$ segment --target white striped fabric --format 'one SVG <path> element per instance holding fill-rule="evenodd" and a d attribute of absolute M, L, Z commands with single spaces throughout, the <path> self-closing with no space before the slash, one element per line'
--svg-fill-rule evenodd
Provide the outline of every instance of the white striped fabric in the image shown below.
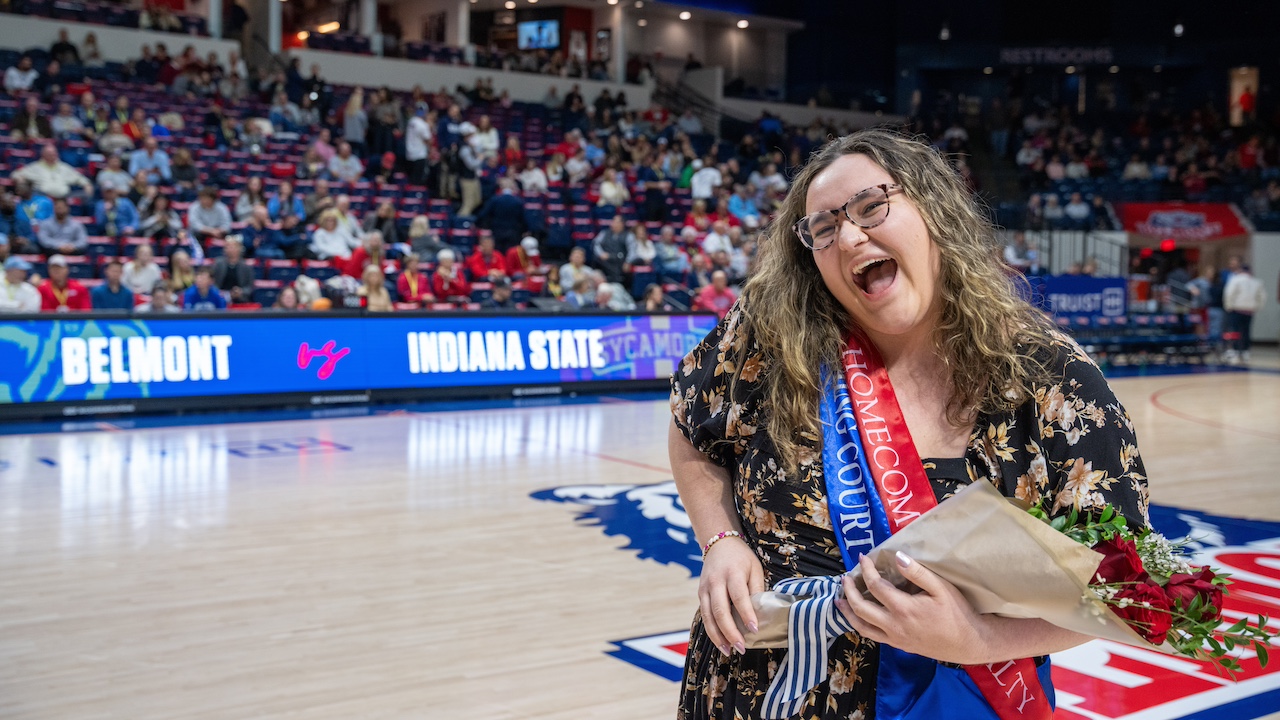
<path fill-rule="evenodd" d="M 762 717 L 766 720 L 782 720 L 798 713 L 802 708 L 806 694 L 828 677 L 828 654 L 830 646 L 836 637 L 853 631 L 852 627 L 835 606 L 835 599 L 841 595 L 841 575 L 784 580 L 774 586 L 773 591 L 802 598 L 789 607 L 787 655 L 765 696 Z"/>

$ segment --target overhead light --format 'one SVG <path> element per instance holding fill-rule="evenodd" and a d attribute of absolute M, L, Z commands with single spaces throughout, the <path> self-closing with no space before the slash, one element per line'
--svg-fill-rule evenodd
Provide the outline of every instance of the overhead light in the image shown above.
<path fill-rule="evenodd" d="M 1175 24 L 1173 29 L 1173 33 L 1175 37 L 1182 37 L 1184 33 L 1184 25 L 1180 22 Z"/>
<path fill-rule="evenodd" d="M 537 0 L 529 0 L 529 3 L 531 4 L 535 4 L 539 1 Z"/>
<path fill-rule="evenodd" d="M 951 32 L 947 23 L 943 23 L 938 36 L 940 41 L 948 41 L 951 36 Z"/>
<path fill-rule="evenodd" d="M 1153 69 L 1154 73 L 1161 73 L 1163 69 L 1162 65 L 1155 65 Z"/>
<path fill-rule="evenodd" d="M 516 7 L 516 3 L 512 0 L 507 0 L 504 5 L 505 8 L 509 10 L 514 10 Z"/>
<path fill-rule="evenodd" d="M 618 4 L 618 0 L 607 0 L 608 5 L 616 5 Z"/>
<path fill-rule="evenodd" d="M 1109 71 L 1112 74 L 1117 74 L 1120 69 L 1117 65 L 1114 65 L 1110 66 Z"/>
<path fill-rule="evenodd" d="M 316 32 L 323 34 L 333 33 L 340 29 L 340 22 L 335 21 L 327 23 L 321 25 L 316 28 Z"/>
<path fill-rule="evenodd" d="M 988 67 L 984 67 L 983 72 L 984 74 L 989 75 L 993 74 L 994 70 L 992 66 L 986 66 Z"/>
<path fill-rule="evenodd" d="M 748 28 L 749 24 L 748 20 L 742 19 L 737 22 L 737 27 L 740 29 L 744 29 Z"/>
<path fill-rule="evenodd" d="M 691 13 L 687 11 L 682 11 L 679 15 L 680 20 L 687 20 L 691 19 Z"/>
<path fill-rule="evenodd" d="M 643 0 L 636 0 L 634 4 L 635 9 L 641 9 L 645 6 Z"/>
<path fill-rule="evenodd" d="M 647 19 L 642 18 L 637 21 L 638 26 L 643 27 L 647 26 Z"/>
<path fill-rule="evenodd" d="M 304 41 L 308 39 L 310 35 L 310 33 L 304 30 L 297 33 L 296 36 L 299 41 Z"/>
<path fill-rule="evenodd" d="M 1066 73 L 1069 74 L 1073 74 L 1076 72 L 1076 68 L 1074 65 L 1070 65 L 1065 68 Z"/>

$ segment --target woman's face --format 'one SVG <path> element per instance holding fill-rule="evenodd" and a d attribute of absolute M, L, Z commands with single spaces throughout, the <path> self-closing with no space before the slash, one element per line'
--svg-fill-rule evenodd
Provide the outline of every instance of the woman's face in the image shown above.
<path fill-rule="evenodd" d="M 902 336 L 931 329 L 937 300 L 941 261 L 939 250 L 931 238 L 923 218 L 905 194 L 900 191 L 889 196 L 890 212 L 881 225 L 866 230 L 851 222 L 842 214 L 835 243 L 813 254 L 826 286 L 861 327 L 874 336 Z M 855 154 L 842 157 L 817 175 L 806 194 L 806 213 L 838 208 L 856 194 L 877 185 L 895 183 L 890 174 L 865 155 Z"/>

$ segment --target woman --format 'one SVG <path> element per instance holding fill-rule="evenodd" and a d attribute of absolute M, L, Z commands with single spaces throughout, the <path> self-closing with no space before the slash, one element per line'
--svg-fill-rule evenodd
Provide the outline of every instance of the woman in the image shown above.
<path fill-rule="evenodd" d="M 310 94 L 304 94 L 301 99 L 298 109 L 298 123 L 301 128 L 305 130 L 310 130 L 319 125 L 321 120 L 319 109 L 315 106 Z"/>
<path fill-rule="evenodd" d="M 375 312 L 391 312 L 394 308 L 388 291 L 385 285 L 385 277 L 379 266 L 372 263 L 364 268 L 362 275 L 362 284 L 357 293 L 361 300 L 361 305 L 367 310 Z"/>
<path fill-rule="evenodd" d="M 140 170 L 132 176 L 132 182 L 128 189 L 128 198 L 138 207 L 140 211 L 144 211 L 144 205 L 149 204 L 154 197 L 158 194 L 158 188 L 150 183 L 147 170 Z"/>
<path fill-rule="evenodd" d="M 123 166 L 123 160 L 119 155 L 113 154 L 107 157 L 106 166 L 98 174 L 95 179 L 95 183 L 100 191 L 107 187 L 112 187 L 121 192 L 127 194 L 132 183 L 132 179 Z"/>
<path fill-rule="evenodd" d="M 533 196 L 548 193 L 548 176 L 537 164 L 536 160 L 528 157 L 525 161 L 523 170 L 519 173 L 518 178 L 522 189 L 526 196 Z"/>
<path fill-rule="evenodd" d="M 199 183 L 199 171 L 195 164 L 190 150 L 184 147 L 177 149 L 174 153 L 171 168 L 172 184 L 182 192 L 193 198 Z"/>
<path fill-rule="evenodd" d="M 609 206 L 620 208 L 630 201 L 631 197 L 624 181 L 619 180 L 617 173 L 613 168 L 605 168 L 599 190 L 599 199 L 596 205 L 600 207 Z"/>
<path fill-rule="evenodd" d="M 545 169 L 544 175 L 548 183 L 561 183 L 565 181 L 566 177 L 566 172 L 564 168 L 564 156 L 560 153 L 554 153 L 548 162 Z"/>
<path fill-rule="evenodd" d="M 557 299 L 563 298 L 564 294 L 564 290 L 561 279 L 560 266 L 553 264 L 549 264 L 547 272 L 546 281 L 541 294 L 542 297 Z"/>
<path fill-rule="evenodd" d="M 284 222 L 287 217 L 293 217 L 296 221 L 290 225 L 305 222 L 306 214 L 303 198 L 295 193 L 292 183 L 285 181 L 280 184 L 276 194 L 269 199 L 267 203 L 268 214 L 272 222 Z"/>
<path fill-rule="evenodd" d="M 509 169 L 520 168 L 525 162 L 525 155 L 521 147 L 519 135 L 512 133 L 507 136 L 505 146 L 502 153 L 502 164 Z"/>
<path fill-rule="evenodd" d="M 171 208 L 171 202 L 169 196 L 162 194 L 156 194 L 148 201 L 143 202 L 140 206 L 140 213 L 143 218 L 138 231 L 141 236 L 150 238 L 154 240 L 177 238 L 183 227 L 181 219 L 176 211 Z"/>
<path fill-rule="evenodd" d="M 100 51 L 95 33 L 89 32 L 85 37 L 80 50 L 83 66 L 90 68 L 96 68 L 105 66 L 105 62 Z"/>
<path fill-rule="evenodd" d="M 409 253 L 403 257 L 403 268 L 397 280 L 397 291 L 400 302 L 409 303 L 417 303 L 421 306 L 425 306 L 435 301 L 432 295 L 431 279 L 424 277 L 419 271 L 420 257 L 415 253 Z"/>
<path fill-rule="evenodd" d="M 123 125 L 117 120 L 111 120 L 107 126 L 107 131 L 99 137 L 97 145 L 100 151 L 109 156 L 135 150 L 135 142 L 123 131 Z"/>
<path fill-rule="evenodd" d="M 247 222 L 252 218 L 255 207 L 259 205 L 265 206 L 268 201 L 265 191 L 262 177 L 255 175 L 249 177 L 244 188 L 237 198 L 234 208 L 234 215 L 237 222 Z"/>
<path fill-rule="evenodd" d="M 154 255 L 152 247 L 148 244 L 142 244 L 135 247 L 133 260 L 124 264 L 121 280 L 122 285 L 135 294 L 149 294 L 156 283 L 162 280 L 163 276 L 161 269 L 154 261 Z"/>
<path fill-rule="evenodd" d="M 471 287 L 456 263 L 454 252 L 449 249 L 443 249 L 437 255 L 437 268 L 432 277 L 432 293 L 436 299 L 447 302 L 470 302 Z"/>
<path fill-rule="evenodd" d="M 706 233 L 710 228 L 716 218 L 708 213 L 705 199 L 694 200 L 690 212 L 686 215 L 683 226 L 695 229 L 699 233 Z"/>
<path fill-rule="evenodd" d="M 362 229 L 364 233 L 375 231 L 381 232 L 386 246 L 390 248 L 401 242 L 399 230 L 396 223 L 396 212 L 394 204 L 388 200 L 380 203 L 375 211 L 366 216 Z"/>
<path fill-rule="evenodd" d="M 837 423 L 819 423 L 819 405 L 848 399 L 844 361 L 873 365 L 878 350 L 911 437 L 899 432 L 895 454 L 929 459 L 901 467 L 927 485 L 919 500 L 940 501 L 970 482 L 992 482 L 1006 495 L 1046 504 L 1052 513 L 1114 505 L 1135 528 L 1147 525 L 1145 475 L 1127 417 L 1093 363 L 1017 295 L 1011 281 L 990 258 L 997 247 L 993 229 L 953 170 L 929 147 L 885 131 L 867 130 L 836 140 L 819 150 L 801 172 L 761 247 L 758 265 L 737 306 L 683 362 L 673 378 L 670 454 L 675 478 L 699 544 L 730 531 L 706 549 L 679 710 L 679 718 L 759 718 L 774 667 L 783 661 L 784 650 L 749 650 L 728 612 L 735 608 L 748 628 L 757 620 L 748 597 L 785 578 L 842 574 L 846 568 L 828 509 L 827 477 L 840 478 L 840 466 L 826 471 L 821 448 L 845 441 Z M 872 718 L 883 703 L 886 715 L 904 718 L 894 701 L 916 702 L 913 686 L 876 687 L 879 669 L 915 668 L 920 674 L 890 675 L 940 684 L 968 674 L 931 660 L 975 666 L 1041 656 L 1077 645 L 1088 639 L 1035 620 L 979 616 L 950 585 L 905 557 L 898 560 L 904 575 L 924 591 L 914 597 L 875 581 L 875 570 L 860 562 L 882 607 L 865 600 L 847 584 L 839 610 L 857 631 L 836 637 L 830 649 L 829 678 L 806 695 L 804 718 Z M 919 705 L 929 718 L 995 718 L 980 696 L 944 691 Z M 1031 669 L 1023 678 L 1033 684 L 1039 673 Z M 846 532 L 867 525 L 839 523 Z"/>
<path fill-rule="evenodd" d="M 493 126 L 488 115 L 482 115 L 478 121 L 475 132 L 471 137 L 469 141 L 477 155 L 482 158 L 495 157 L 499 155 L 500 146 L 500 138 L 498 130 Z"/>
<path fill-rule="evenodd" d="M 637 223 L 633 229 L 632 242 L 628 243 L 627 254 L 624 263 L 624 269 L 629 275 L 633 270 L 635 266 L 649 266 L 653 265 L 657 252 L 657 248 L 647 234 L 647 228 L 641 223 Z"/>
<path fill-rule="evenodd" d="M 645 312 L 663 312 L 672 309 L 665 303 L 665 295 L 663 289 L 660 285 L 653 283 L 646 287 L 641 298 L 640 307 Z"/>
<path fill-rule="evenodd" d="M 340 214 L 338 210 L 331 208 L 321 214 L 317 228 L 313 232 L 309 248 L 316 258 L 323 260 L 338 258 L 345 260 L 350 258 L 353 250 L 360 245 L 359 241 L 349 230 L 345 223 L 340 223 Z"/>
<path fill-rule="evenodd" d="M 285 285 L 278 294 L 275 302 L 270 309 L 276 311 L 286 311 L 293 312 L 305 309 L 300 306 L 296 289 L 291 285 Z"/>
<path fill-rule="evenodd" d="M 169 285 L 174 294 L 180 296 L 190 287 L 194 284 L 194 271 L 190 255 L 184 250 L 175 250 L 170 258 Z"/>
<path fill-rule="evenodd" d="M 351 147 L 354 155 L 364 157 L 365 139 L 369 124 L 368 117 L 363 108 L 364 93 L 362 89 L 356 88 L 352 93 L 346 105 L 343 115 L 343 137 Z"/>

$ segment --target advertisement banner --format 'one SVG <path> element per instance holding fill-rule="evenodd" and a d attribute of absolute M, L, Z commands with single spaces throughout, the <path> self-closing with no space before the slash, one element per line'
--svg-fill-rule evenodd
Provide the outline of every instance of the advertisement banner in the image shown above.
<path fill-rule="evenodd" d="M 1121 216 L 1125 230 L 1132 233 L 1160 239 L 1170 238 L 1176 240 L 1212 240 L 1249 234 L 1249 230 L 1228 203 L 1202 203 L 1165 202 L 1161 203 L 1125 203 L 1121 205 Z"/>
<path fill-rule="evenodd" d="M 1127 310 L 1128 290 L 1126 278 L 1100 278 L 1072 275 L 1060 275 L 1028 278 L 1032 288 L 1033 301 L 1040 307 L 1055 316 L 1088 317 L 1092 320 L 1125 316 Z"/>
<path fill-rule="evenodd" d="M 9 321 L 0 326 L 0 406 L 5 404 L 399 389 L 568 384 L 586 382 L 666 379 L 683 357 L 716 325 L 713 315 L 556 315 L 517 316 L 454 315 L 374 317 L 242 316 L 153 318 L 50 316 L 46 318 Z"/>

